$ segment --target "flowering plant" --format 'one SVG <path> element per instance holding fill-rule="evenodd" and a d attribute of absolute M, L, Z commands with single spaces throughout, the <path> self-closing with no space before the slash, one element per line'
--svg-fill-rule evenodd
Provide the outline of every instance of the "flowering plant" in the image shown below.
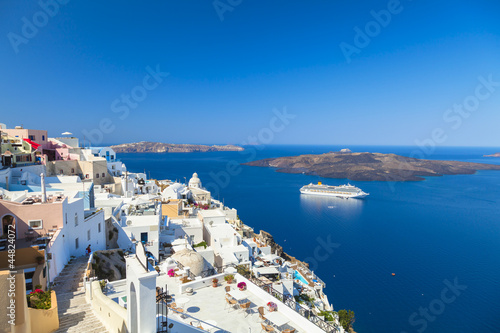
<path fill-rule="evenodd" d="M 240 290 L 244 290 L 246 288 L 246 284 L 245 282 L 241 282 L 237 284 L 237 286 Z"/>
<path fill-rule="evenodd" d="M 35 289 L 34 291 L 30 292 L 27 296 L 27 302 L 29 307 L 37 309 L 50 309 L 51 307 L 51 291 L 49 290 L 45 292 L 43 290 L 39 289 Z"/>
<path fill-rule="evenodd" d="M 277 309 L 277 304 L 273 302 L 268 302 L 267 305 L 268 306 L 270 311 L 276 311 Z"/>
<path fill-rule="evenodd" d="M 175 272 L 174 269 L 170 269 L 167 273 L 167 274 L 169 277 L 173 277 L 175 276 Z"/>

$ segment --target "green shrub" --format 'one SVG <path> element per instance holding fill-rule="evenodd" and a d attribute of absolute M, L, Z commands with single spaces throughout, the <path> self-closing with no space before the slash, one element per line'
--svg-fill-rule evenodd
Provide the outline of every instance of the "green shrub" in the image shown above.
<path fill-rule="evenodd" d="M 322 316 L 324 316 L 326 322 L 327 321 L 334 321 L 334 319 L 333 312 L 329 311 L 320 311 L 319 315 Z"/>
<path fill-rule="evenodd" d="M 204 241 L 201 242 L 197 244 L 193 245 L 193 248 L 199 247 L 203 246 L 206 250 L 207 246 L 207 243 Z"/>
<path fill-rule="evenodd" d="M 338 313 L 339 317 L 339 321 L 345 331 L 349 331 L 349 330 L 354 322 L 355 322 L 355 318 L 354 313 L 352 310 L 339 310 Z"/>
<path fill-rule="evenodd" d="M 33 291 L 29 294 L 27 296 L 27 302 L 29 307 L 37 309 L 50 309 L 51 305 L 51 291 L 49 290 L 45 292 L 44 292 L 40 289 L 35 289 L 35 291 Z"/>

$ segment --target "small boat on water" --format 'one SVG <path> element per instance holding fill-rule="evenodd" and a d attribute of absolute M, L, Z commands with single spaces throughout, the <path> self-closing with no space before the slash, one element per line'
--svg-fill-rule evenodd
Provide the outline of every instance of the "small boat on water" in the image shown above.
<path fill-rule="evenodd" d="M 324 185 L 320 182 L 317 184 L 311 184 L 303 186 L 299 191 L 303 194 L 319 195 L 326 196 L 332 196 L 349 199 L 350 198 L 362 198 L 368 196 L 369 194 L 354 186 L 349 184 L 345 185 L 336 186 Z"/>

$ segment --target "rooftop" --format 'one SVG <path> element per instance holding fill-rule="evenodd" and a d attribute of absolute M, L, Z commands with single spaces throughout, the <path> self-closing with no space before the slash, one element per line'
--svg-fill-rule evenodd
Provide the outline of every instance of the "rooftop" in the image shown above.
<path fill-rule="evenodd" d="M 231 293 L 237 289 L 235 283 L 228 285 L 221 277 L 218 287 L 213 288 L 209 279 L 209 286 L 196 289 L 192 295 L 180 293 L 180 285 L 177 278 L 163 274 L 157 277 L 157 287 L 167 287 L 168 292 L 172 297 L 172 302 L 176 303 L 177 308 L 182 309 L 182 313 L 174 310 L 169 310 L 169 316 L 188 325 L 198 326 L 199 324 L 206 329 L 210 327 L 207 322 L 211 323 L 216 326 L 215 332 L 250 332 L 260 332 L 262 328 L 258 308 L 263 307 L 266 315 L 271 317 L 275 314 L 286 322 L 281 328 L 293 327 L 298 332 L 323 332 L 322 330 L 309 327 L 302 327 L 295 321 L 297 318 L 302 319 L 299 314 L 290 314 L 284 305 L 272 314 L 267 310 L 267 303 L 271 301 L 277 302 L 271 295 L 267 295 L 264 291 L 255 293 L 248 288 L 242 292 L 240 304 L 247 300 L 251 302 L 248 313 L 241 309 L 228 308 L 225 298 L 226 292 L 225 287 L 230 285 Z M 126 286 L 123 281 L 114 282 L 106 295 L 119 304 L 121 298 L 126 295 Z M 253 288 L 259 288 L 253 284 Z M 238 291 L 235 296 L 239 297 Z"/>
<path fill-rule="evenodd" d="M 224 217 L 224 219 L 226 215 L 219 209 L 210 209 L 208 210 L 201 210 L 198 212 L 203 218 L 216 217 Z"/>

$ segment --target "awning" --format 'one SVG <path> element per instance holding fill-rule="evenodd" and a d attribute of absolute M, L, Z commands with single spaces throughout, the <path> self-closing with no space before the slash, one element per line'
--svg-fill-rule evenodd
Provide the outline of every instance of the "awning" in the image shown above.
<path fill-rule="evenodd" d="M 41 145 L 36 143 L 29 139 L 24 138 L 23 140 L 27 142 L 31 145 L 34 150 L 37 150 Z"/>
<path fill-rule="evenodd" d="M 260 267 L 262 268 L 257 268 L 256 271 L 262 275 L 268 275 L 275 274 L 279 274 L 279 272 L 277 268 L 275 267 Z"/>

